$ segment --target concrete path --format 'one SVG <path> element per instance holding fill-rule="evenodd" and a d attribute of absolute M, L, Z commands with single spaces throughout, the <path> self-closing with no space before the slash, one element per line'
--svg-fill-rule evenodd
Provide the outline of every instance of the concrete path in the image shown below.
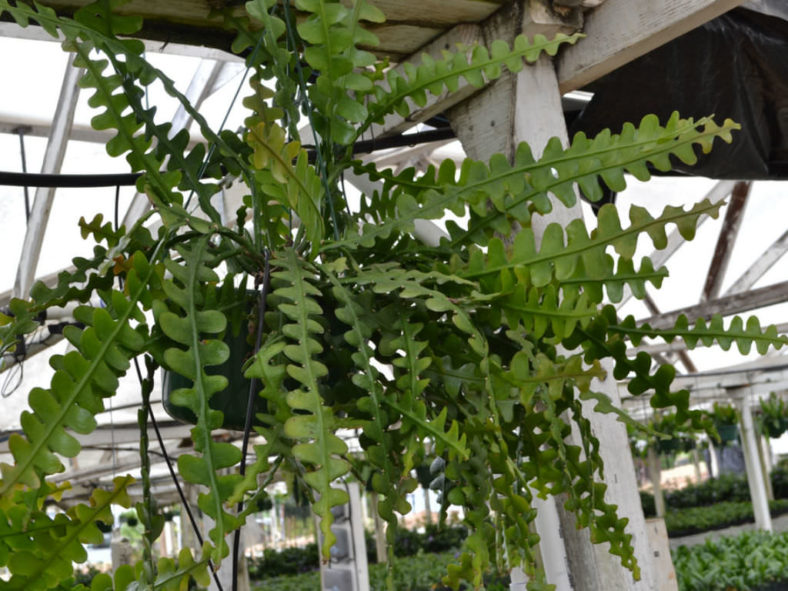
<path fill-rule="evenodd" d="M 704 543 L 708 539 L 716 540 L 724 536 L 734 536 L 745 531 L 751 531 L 755 529 L 755 522 L 747 523 L 722 529 L 686 536 L 673 538 L 669 538 L 669 542 L 671 550 L 675 550 L 679 545 L 692 546 Z M 773 531 L 777 533 L 788 531 L 788 514 L 784 514 L 780 516 L 772 519 Z"/>

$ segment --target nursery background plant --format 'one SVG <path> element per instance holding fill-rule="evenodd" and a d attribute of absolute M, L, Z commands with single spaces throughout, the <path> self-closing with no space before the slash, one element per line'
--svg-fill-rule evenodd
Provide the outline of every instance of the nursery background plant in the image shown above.
<path fill-rule="evenodd" d="M 622 300 L 625 288 L 643 298 L 646 283 L 659 287 L 667 272 L 634 255 L 640 237 L 663 249 L 669 227 L 691 240 L 701 215 L 716 217 L 722 204 L 703 201 L 687 210 L 668 206 L 657 218 L 635 206 L 624 220 L 613 205 L 604 205 L 590 231 L 581 219 L 549 225 L 539 237 L 530 222 L 552 210 L 551 197 L 571 207 L 578 189 L 591 201 L 601 200 L 603 185 L 617 192 L 625 187 L 625 172 L 643 181 L 679 161 L 690 165 L 718 139 L 730 142 L 737 125 L 728 120 L 647 117 L 615 134 L 577 135 L 567 149 L 552 140 L 538 159 L 521 143 L 511 162 L 499 154 L 484 162 L 467 159 L 458 169 L 450 159 L 421 173 L 381 169 L 354 159 L 353 146 L 375 123 L 392 114 L 406 115 L 433 95 L 487 83 L 578 41 L 577 35 L 492 42 L 489 47 L 460 47 L 398 74 L 370 53 L 376 37 L 361 25 L 382 21 L 382 13 L 371 5 L 303 0 L 278 4 L 262 0 L 247 3 L 248 18 L 225 14 L 226 25 L 237 33 L 234 49 L 245 55 L 250 75 L 245 126 L 239 133 L 212 129 L 167 76 L 144 60 L 142 43 L 124 37 L 140 30 L 141 20 L 111 13 L 121 2 L 96 2 L 67 19 L 44 7 L 0 1 L 0 11 L 25 27 L 32 21 L 63 38 L 96 109 L 95 128 L 113 130 L 108 153 L 125 157 L 154 209 L 129 228 L 94 219 L 81 222 L 82 234 L 97 241 L 92 258 L 74 260 L 75 270 L 61 274 L 55 287 L 36 284 L 27 300 L 12 300 L 1 334 L 4 351 L 12 351 L 45 310 L 99 298 L 103 306 L 79 305 L 64 333 L 74 350 L 50 360 L 56 372 L 49 388 L 33 389 L 20 433 L 10 436 L 14 463 L 3 466 L 0 494 L 6 537 L 0 538 L 0 562 L 10 567 L 12 588 L 53 588 L 71 576 L 71 560 L 80 562 L 113 503 L 129 506 L 131 478 L 120 477 L 109 492 L 98 488 L 89 502 L 53 516 L 44 507 L 63 492 L 49 479 L 82 450 L 74 434 L 90 434 L 121 376 L 132 370 L 140 374 L 143 492 L 136 509 L 146 528 L 144 557 L 137 567 L 93 579 L 100 588 L 125 588 L 131 583 L 173 589 L 191 577 L 202 585 L 233 545 L 231 538 L 280 472 L 292 473 L 321 519 L 324 558 L 333 542 L 331 508 L 348 500 L 337 479 L 359 478 L 381 496 L 379 510 L 392 541 L 416 483 L 412 470 L 428 455 L 441 486 L 441 513 L 461 504 L 470 533 L 463 553 L 448 569 L 446 582 L 480 585 L 490 564 L 523 565 L 535 590 L 545 581 L 534 555 L 534 495 L 566 495 L 565 507 L 638 576 L 627 525 L 605 499 L 602 459 L 582 401 L 594 401 L 599 412 L 618 412 L 597 386 L 605 359 L 634 395 L 650 393 L 652 407 L 674 407 L 677 423 L 701 427 L 701 416 L 689 409 L 689 392 L 671 389 L 675 368 L 655 365 L 648 353 L 627 354 L 645 338 L 764 351 L 785 342 L 774 327 L 762 330 L 757 319 L 690 323 L 682 316 L 666 329 L 619 317 L 609 303 Z M 179 477 L 200 489 L 199 508 L 215 522 L 201 550 L 155 562 L 150 548 L 162 525 L 149 485 L 147 425 L 155 372 L 159 366 L 188 380 L 170 394 L 170 403 L 191 411 L 193 454 L 179 455 Z M 241 449 L 213 436 L 227 417 L 209 404 L 219 399 L 228 379 L 214 371 L 230 357 L 228 335 L 240 336 L 251 349 L 243 371 L 250 388 L 236 405 L 246 406 L 244 432 L 262 436 Z M 187 132 L 172 133 L 144 101 L 146 87 L 155 83 L 180 102 L 198 124 L 204 142 L 190 148 Z M 214 203 L 228 174 L 245 191 L 235 219 L 223 219 Z M 448 211 L 460 218 L 435 245 L 413 238 L 416 221 L 443 219 Z M 353 172 L 378 187 L 354 203 L 343 188 L 342 175 Z M 361 451 L 351 452 L 338 432 L 356 433 Z M 308 121 L 315 143 L 298 132 Z"/>

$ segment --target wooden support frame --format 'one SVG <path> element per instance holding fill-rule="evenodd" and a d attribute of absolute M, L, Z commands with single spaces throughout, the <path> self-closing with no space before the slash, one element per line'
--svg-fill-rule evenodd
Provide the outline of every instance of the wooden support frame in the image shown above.
<path fill-rule="evenodd" d="M 731 295 L 748 291 L 762 276 L 788 252 L 788 231 L 786 231 L 770 246 L 761 254 L 758 258 L 730 287 L 724 295 Z"/>
<path fill-rule="evenodd" d="M 655 268 L 660 268 L 665 264 L 686 241 L 675 228 L 668 236 L 666 248 L 659 250 L 654 250 L 649 256 Z M 715 204 L 725 199 L 731 192 L 735 184 L 735 181 L 720 181 L 707 192 L 704 198 Z M 624 289 L 624 294 L 620 302 L 616 304 L 616 308 L 620 309 L 623 305 L 627 303 L 632 296 L 631 289 L 626 285 Z M 707 214 L 703 214 L 699 217 L 696 227 L 698 228 L 710 218 Z"/>
<path fill-rule="evenodd" d="M 663 329 L 674 325 L 678 317 L 683 314 L 688 318 L 691 323 L 700 318 L 708 319 L 717 314 L 728 316 L 783 302 L 788 301 L 788 280 L 762 288 L 744 293 L 737 293 L 714 300 L 649 317 L 642 321 L 649 324 L 652 328 Z"/>
<path fill-rule="evenodd" d="M 586 36 L 573 46 L 564 48 L 557 58 L 556 70 L 560 94 L 579 89 L 598 78 L 741 4 L 745 0 L 607 0 L 585 14 L 583 32 Z M 504 8 L 482 24 L 462 24 L 454 27 L 403 61 L 419 64 L 422 52 L 437 57 L 441 51 L 453 48 L 458 44 L 486 44 L 494 38 L 493 33 L 502 20 L 515 20 L 508 8 Z M 372 128 L 375 137 L 394 135 L 449 109 L 478 91 L 462 82 L 458 91 L 448 96 L 429 97 L 425 107 L 413 110 L 407 120 L 395 115 L 387 117 L 383 124 Z M 553 21 L 548 24 L 543 21 L 544 10 L 534 5 L 531 21 L 540 21 L 538 28 L 524 31 L 528 34 L 566 32 L 577 30 L 578 22 L 575 16 L 564 19 L 553 13 Z"/>
<path fill-rule="evenodd" d="M 733 188 L 713 256 L 711 261 L 702 293 L 701 301 L 713 300 L 719 296 L 733 249 L 739 232 L 751 186 L 749 182 L 737 182 Z"/>
<path fill-rule="evenodd" d="M 59 97 L 52 124 L 51 131 L 44 156 L 41 173 L 58 173 L 62 166 L 79 94 L 78 81 L 82 74 L 80 69 L 74 68 L 74 54 L 68 59 Z M 55 194 L 55 188 L 37 188 L 36 193 L 24 240 L 13 291 L 14 297 L 26 297 L 33 284 L 47 225 Z"/>
<path fill-rule="evenodd" d="M 588 37 L 562 52 L 557 61 L 557 73 L 561 92 L 565 93 L 582 87 L 608 73 L 718 16 L 742 4 L 744 0 L 608 0 L 586 15 L 584 32 Z"/>

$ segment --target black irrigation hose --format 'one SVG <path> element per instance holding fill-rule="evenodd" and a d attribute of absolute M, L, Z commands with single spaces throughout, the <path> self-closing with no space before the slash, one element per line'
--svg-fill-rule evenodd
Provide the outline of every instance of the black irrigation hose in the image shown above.
<path fill-rule="evenodd" d="M 142 173 L 81 174 L 48 174 L 0 171 L 0 186 L 64 188 L 85 188 L 131 186 L 135 185 Z M 403 134 L 387 138 L 359 141 L 354 146 L 353 154 L 370 153 L 381 150 L 445 140 L 455 138 L 454 132 L 449 128 L 443 128 L 411 134 Z M 314 149 L 306 147 L 311 161 L 315 154 Z"/>

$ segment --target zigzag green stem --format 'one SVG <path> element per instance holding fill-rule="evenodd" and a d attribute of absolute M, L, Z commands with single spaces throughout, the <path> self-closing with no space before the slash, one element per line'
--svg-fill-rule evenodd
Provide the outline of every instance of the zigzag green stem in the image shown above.
<path fill-rule="evenodd" d="M 9 479 L 4 479 L 0 488 L 0 497 L 5 496 L 11 488 L 15 486 L 20 476 L 26 473 L 35 460 L 38 454 L 47 443 L 55 430 L 61 425 L 72 406 L 90 384 L 95 373 L 104 361 L 104 357 L 126 326 L 132 315 L 137 310 L 136 304 L 146 291 L 148 282 L 155 272 L 153 262 L 158 256 L 162 241 L 160 241 L 150 260 L 147 275 L 140 282 L 140 286 L 136 292 L 129 294 L 129 305 L 126 312 L 116 320 L 113 330 L 108 338 L 102 341 L 99 351 L 90 362 L 89 368 L 76 384 L 68 397 L 60 401 L 59 410 L 54 419 L 47 422 L 47 433 L 38 439 L 26 455 L 26 459 L 20 464 L 14 466 L 12 474 L 16 476 Z"/>
<path fill-rule="evenodd" d="M 576 256 L 595 248 L 605 247 L 624 237 L 634 235 L 640 235 L 652 227 L 664 226 L 669 223 L 678 221 L 690 215 L 701 214 L 718 210 L 720 205 L 708 202 L 705 206 L 702 202 L 688 211 L 680 211 L 674 214 L 659 217 L 648 222 L 638 225 L 633 224 L 619 233 L 601 238 L 592 238 L 590 242 L 586 242 L 576 246 L 566 246 L 558 252 L 544 255 L 540 254 L 528 259 L 518 260 L 505 264 L 488 267 L 481 271 L 461 274 L 463 278 L 474 279 L 488 275 L 498 273 L 503 270 L 508 270 L 520 267 L 520 268 L 548 261 L 554 261 L 565 257 Z"/>
<path fill-rule="evenodd" d="M 385 399 L 382 402 L 398 412 L 403 416 L 434 436 L 436 440 L 440 440 L 453 449 L 466 461 L 469 457 L 469 451 L 463 447 L 456 441 L 448 436 L 441 430 L 436 428 L 428 421 L 422 419 L 410 410 L 403 407 L 395 402 Z"/>
<path fill-rule="evenodd" d="M 154 583 L 153 588 L 155 590 L 164 588 L 176 581 L 182 580 L 184 576 L 186 576 L 196 571 L 210 566 L 210 558 L 205 558 L 194 562 L 188 567 L 169 574 L 162 578 L 160 578 Z"/>
<path fill-rule="evenodd" d="M 491 171 L 481 180 L 459 187 L 452 186 L 447 190 L 445 186 L 400 180 L 392 175 L 388 177 L 392 182 L 423 191 L 432 189 L 441 194 L 431 199 L 426 205 L 400 216 L 388 223 L 375 226 L 362 235 L 350 237 L 321 246 L 321 251 L 356 246 L 360 241 L 387 235 L 392 231 L 410 224 L 417 219 L 434 219 L 439 217 L 465 194 L 475 192 L 486 186 L 513 176 L 520 176 L 536 168 L 553 167 L 558 163 L 574 161 L 624 149 L 622 145 L 615 145 L 597 151 L 548 160 L 543 159 L 526 165 L 510 168 L 506 172 L 498 173 Z M 577 181 L 588 175 L 588 171 L 563 177 L 539 190 L 533 190 L 524 196 L 507 203 L 502 211 L 496 211 L 481 220 L 468 230 L 449 241 L 448 245 L 452 250 L 468 241 L 469 236 L 491 224 L 510 211 L 532 199 L 536 195 L 549 192 L 554 187 Z M 688 140 L 669 142 L 665 142 L 663 148 L 640 153 L 639 157 L 620 161 L 606 167 L 599 167 L 594 170 L 595 176 L 610 170 L 618 170 L 659 155 L 673 153 L 677 147 L 695 143 L 702 138 L 719 136 L 717 131 L 702 132 Z M 625 147 L 630 150 L 658 143 L 653 137 L 632 143 L 628 143 Z M 693 129 L 712 120 L 704 118 L 683 129 L 672 133 L 672 137 Z"/>
<path fill-rule="evenodd" d="M 342 299 L 346 305 L 344 309 L 349 313 L 351 322 L 350 327 L 354 334 L 357 341 L 354 345 L 357 353 L 361 355 L 363 362 L 361 366 L 370 386 L 368 393 L 373 402 L 372 410 L 374 414 L 373 420 L 376 425 L 381 427 L 387 423 L 380 413 L 382 397 L 378 396 L 377 377 L 373 368 L 366 343 L 368 339 L 361 328 L 361 322 L 354 309 L 352 296 L 336 276 L 324 267 L 319 267 L 332 285 L 342 295 Z M 385 455 L 388 458 L 391 451 L 385 443 L 385 436 L 376 442 L 384 449 Z"/>
<path fill-rule="evenodd" d="M 112 90 L 106 82 L 102 72 L 90 58 L 90 52 L 86 50 L 81 43 L 73 42 L 73 49 L 80 57 L 84 63 L 84 67 L 91 72 L 96 85 L 95 89 L 103 94 L 107 111 L 115 121 L 114 130 L 123 135 L 132 151 L 136 152 L 140 159 L 145 162 L 145 169 L 147 173 L 147 177 L 153 181 L 157 190 L 162 197 L 170 193 L 171 189 L 163 180 L 159 171 L 159 163 L 155 160 L 150 152 L 139 150 L 137 144 L 140 138 L 128 132 L 121 115 L 112 106 Z"/>
<path fill-rule="evenodd" d="M 248 131 L 254 138 L 265 150 L 272 158 L 276 160 L 280 167 L 286 171 L 289 177 L 296 181 L 302 193 L 307 196 L 310 196 L 308 188 L 300 177 L 293 172 L 291 162 L 288 160 L 284 159 L 280 153 L 272 148 L 268 142 L 256 132 L 254 127 Z M 313 205 L 315 200 L 307 199 L 309 205 Z"/>
<path fill-rule="evenodd" d="M 411 87 L 404 91 L 386 96 L 387 101 L 383 103 L 372 104 L 370 110 L 370 117 L 358 129 L 351 144 L 355 142 L 379 117 L 388 112 L 398 103 L 408 97 L 418 92 L 425 91 L 439 83 L 444 83 L 448 80 L 460 77 L 471 72 L 480 72 L 494 66 L 499 66 L 515 58 L 523 58 L 529 53 L 537 52 L 541 54 L 546 48 L 555 45 L 554 40 L 546 40 L 540 43 L 530 43 L 523 49 L 509 52 L 504 56 L 498 58 L 492 57 L 482 62 L 473 62 L 463 67 L 451 70 L 440 76 L 434 77 L 418 85 Z M 573 44 L 584 35 L 574 34 L 569 36 L 563 36 L 562 41 Z"/>
<path fill-rule="evenodd" d="M 559 180 L 546 186 L 540 191 L 533 191 L 524 197 L 514 200 L 506 205 L 503 211 L 495 211 L 457 238 L 450 241 L 450 246 L 455 247 L 465 241 L 473 233 L 488 226 L 509 211 L 523 204 L 537 194 L 549 192 L 554 187 L 570 182 L 574 182 L 586 175 L 580 174 Z M 646 160 L 662 154 L 670 154 L 676 151 L 676 147 L 697 143 L 698 139 L 706 137 L 717 138 L 719 134 L 713 131 L 699 134 L 691 139 L 678 142 L 666 142 L 664 149 L 651 151 L 637 158 L 621 162 L 605 167 L 597 167 L 593 173 L 598 176 L 607 171 L 625 168 L 632 164 Z M 703 118 L 693 125 L 688 126 L 688 130 L 698 127 L 703 123 L 712 120 L 708 118 Z M 641 143 L 630 144 L 630 147 L 656 142 L 653 138 Z M 608 151 L 612 152 L 622 148 L 619 146 L 593 153 L 600 154 Z M 571 158 L 552 160 L 552 164 L 564 161 L 569 162 Z M 551 165 L 550 161 L 542 162 L 538 160 L 537 164 Z M 678 135 L 678 131 L 672 135 Z"/>
<path fill-rule="evenodd" d="M 115 499 L 125 493 L 126 489 L 133 481 L 132 477 L 126 476 L 123 482 L 122 486 L 118 486 L 113 490 L 112 494 L 107 497 L 104 503 L 91 507 L 90 514 L 91 518 L 81 521 L 77 527 L 71 528 L 69 533 L 62 538 L 58 538 L 58 545 L 52 548 L 47 548 L 48 551 L 47 556 L 58 557 L 70 545 L 79 538 L 79 534 L 83 532 L 86 528 L 93 526 L 100 513 L 106 509 Z M 29 587 L 48 571 L 44 567 L 26 581 Z"/>
<path fill-rule="evenodd" d="M 193 382 L 199 403 L 199 410 L 197 414 L 198 426 L 192 429 L 192 437 L 196 431 L 202 436 L 203 457 L 206 463 L 210 489 L 216 512 L 215 525 L 219 533 L 216 538 L 221 541 L 225 536 L 223 524 L 223 505 L 217 477 L 217 470 L 212 451 L 212 445 L 213 441 L 209 427 L 209 401 L 203 379 L 203 365 L 198 354 L 201 337 L 197 329 L 196 322 L 190 322 L 191 336 L 191 349 L 194 353 L 194 362 L 195 378 Z M 195 260 L 201 262 L 208 247 L 209 237 L 207 236 L 197 242 L 194 252 L 194 257 L 189 265 L 187 307 L 186 313 L 188 318 L 197 318 L 197 308 L 195 300 L 195 289 L 199 285 L 198 276 L 200 264 L 196 264 Z"/>
<path fill-rule="evenodd" d="M 74 32 L 94 41 L 99 48 L 106 48 L 109 55 L 125 55 L 138 60 L 138 55 L 130 51 L 124 43 L 117 39 L 102 34 L 98 31 L 74 20 L 65 22 L 55 15 L 54 17 L 44 12 L 39 12 L 24 4 L 12 7 L 7 0 L 0 0 L 0 7 L 4 7 L 10 14 L 20 14 L 26 19 L 36 21 L 49 30 L 57 29 L 63 32 L 68 38 L 75 40 L 77 36 Z M 234 156 L 234 160 L 247 176 L 247 178 L 252 178 L 246 162 L 231 149 L 221 137 L 212 130 L 205 119 L 176 87 L 173 81 L 161 72 L 144 63 L 143 67 L 147 68 L 148 73 L 153 74 L 161 81 L 167 93 L 174 97 L 181 103 L 188 114 L 198 123 L 201 133 L 211 142 L 221 147 L 223 153 Z M 84 58 L 84 53 L 79 43 L 75 41 L 75 46 Z M 100 74 L 96 74 L 97 79 L 101 79 Z"/>
<path fill-rule="evenodd" d="M 608 325 L 608 331 L 624 335 L 636 335 L 651 338 L 660 338 L 669 342 L 676 338 L 686 338 L 701 340 L 705 337 L 709 337 L 715 340 L 726 339 L 753 341 L 762 341 L 777 346 L 788 345 L 788 336 L 773 336 L 763 333 L 759 335 L 750 334 L 745 331 L 717 330 L 705 329 L 701 332 L 693 332 L 693 329 L 653 329 L 646 325 L 642 327 L 630 327 L 619 325 Z"/>

